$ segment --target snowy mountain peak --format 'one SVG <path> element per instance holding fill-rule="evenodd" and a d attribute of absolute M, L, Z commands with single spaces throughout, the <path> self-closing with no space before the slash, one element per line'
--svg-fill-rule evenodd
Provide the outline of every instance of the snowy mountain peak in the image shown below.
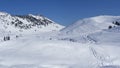
<path fill-rule="evenodd" d="M 21 33 L 27 33 L 42 32 L 57 31 L 61 30 L 61 29 L 65 27 L 63 26 L 58 24 L 51 20 L 46 17 L 38 15 L 31 15 L 33 14 L 25 15 L 12 15 L 4 12 L 0 12 L 0 31 L 3 32 L 11 32 L 12 34 L 12 32 L 16 33 L 21 32 L 19 33 L 23 32 Z"/>
<path fill-rule="evenodd" d="M 34 17 L 34 18 L 43 20 L 45 17 L 41 15 L 38 15 L 28 14 L 28 16 Z"/>
<path fill-rule="evenodd" d="M 11 15 L 5 12 L 0 12 L 0 16 Z"/>

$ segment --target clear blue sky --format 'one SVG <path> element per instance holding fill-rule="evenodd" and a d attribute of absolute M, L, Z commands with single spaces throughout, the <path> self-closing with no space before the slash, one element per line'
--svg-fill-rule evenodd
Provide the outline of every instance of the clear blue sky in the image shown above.
<path fill-rule="evenodd" d="M 68 25 L 78 20 L 79 19 L 80 19 L 93 16 L 102 15 L 120 15 L 120 0 L 0 0 L 0 11 L 4 11 L 12 14 L 18 14 L 16 15 L 23 14 L 30 14 L 28 13 L 35 14 L 41 14 L 63 25 Z"/>

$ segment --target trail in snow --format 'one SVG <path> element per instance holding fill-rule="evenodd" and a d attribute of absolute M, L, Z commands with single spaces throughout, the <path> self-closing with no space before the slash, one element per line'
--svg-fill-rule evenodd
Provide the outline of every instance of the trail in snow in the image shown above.
<path fill-rule="evenodd" d="M 93 45 L 88 45 L 88 46 L 94 57 L 98 60 L 98 64 L 101 66 L 110 65 L 112 65 L 113 62 L 111 58 L 110 59 L 110 55 L 108 55 L 104 49 L 100 47 L 97 47 Z M 88 36 L 86 36 L 87 40 L 88 38 L 89 44 L 96 44 L 97 41 L 92 38 Z"/>
<path fill-rule="evenodd" d="M 84 19 L 82 22 L 82 20 L 75 24 L 70 27 L 66 28 L 63 31 L 62 37 L 53 32 L 43 33 L 42 33 L 38 31 L 30 30 L 28 31 L 26 30 L 22 32 L 23 36 L 16 39 L 15 38 L 15 37 L 12 38 L 12 35 L 10 35 L 12 39 L 9 41 L 1 42 L 0 43 L 0 68 L 120 68 L 120 58 L 119 51 L 120 53 L 120 48 L 119 46 L 113 47 L 109 46 L 105 46 L 103 47 L 95 44 L 100 41 L 95 39 L 96 35 L 94 35 L 95 37 L 90 36 L 90 34 L 95 34 L 97 33 L 97 36 L 101 35 L 98 33 L 97 32 L 102 31 L 104 29 L 108 29 L 108 26 L 112 25 L 113 26 L 115 25 L 111 23 L 114 21 L 119 21 L 116 19 L 120 19 L 120 15 L 119 17 L 105 16 L 100 16 L 96 18 L 95 17 L 88 19 Z M 103 38 L 107 36 L 109 37 L 111 35 L 118 35 L 111 37 L 114 41 L 119 42 L 118 38 L 119 34 L 114 34 L 106 33 L 105 31 L 105 35 L 104 33 L 102 38 Z M 49 27 L 41 30 L 44 31 L 52 28 L 53 27 L 59 30 L 59 28 L 54 25 L 50 25 L 52 26 L 46 26 Z M 14 29 L 13 32 L 16 31 L 16 28 L 12 28 Z M 87 44 L 79 43 L 81 42 L 85 42 Z M 116 59 L 117 56 L 117 59 L 114 63 L 114 58 Z M 100 39 L 104 41 L 105 39 L 104 40 L 100 38 Z M 112 30 L 115 31 L 116 29 Z M 111 34 L 109 36 L 108 35 L 108 34 Z M 66 34 L 66 36 L 63 35 Z M 115 40 L 116 39 L 118 40 L 118 41 Z M 112 42 L 110 43 L 115 43 L 113 42 Z M 11 28 L 10 29 L 12 32 Z"/>
<path fill-rule="evenodd" d="M 89 48 L 90 50 L 93 54 L 96 59 L 99 60 L 100 66 L 108 65 L 112 65 L 112 61 L 109 55 L 104 52 L 100 53 L 102 51 L 97 52 L 99 51 L 94 48 L 95 47 L 90 46 Z"/>

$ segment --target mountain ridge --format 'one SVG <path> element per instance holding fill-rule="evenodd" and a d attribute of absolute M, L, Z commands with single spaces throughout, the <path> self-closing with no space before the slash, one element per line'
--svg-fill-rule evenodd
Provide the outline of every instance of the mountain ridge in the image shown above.
<path fill-rule="evenodd" d="M 24 30 L 28 30 L 33 29 L 34 31 L 38 31 L 36 30 L 41 31 L 42 31 L 41 28 L 42 30 L 43 28 L 43 32 L 46 31 L 58 31 L 63 28 L 65 27 L 63 26 L 58 24 L 44 16 L 38 15 L 31 15 L 33 14 L 25 15 L 12 15 L 8 13 L 4 12 L 0 12 L 0 20 L 1 24 L 0 22 L 2 28 L 0 29 L 5 29 L 6 31 L 8 27 L 10 31 L 10 28 L 9 27 L 13 28 L 12 29 Z M 46 30 L 44 29 L 47 28 Z"/>

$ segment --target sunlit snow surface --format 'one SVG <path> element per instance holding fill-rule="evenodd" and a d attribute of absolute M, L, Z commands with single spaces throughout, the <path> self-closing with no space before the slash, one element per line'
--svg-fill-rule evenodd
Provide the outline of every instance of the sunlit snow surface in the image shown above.
<path fill-rule="evenodd" d="M 97 45 L 90 42 L 88 43 L 83 44 L 75 42 L 66 41 L 62 40 L 57 40 L 56 38 L 52 38 L 51 40 L 52 34 L 50 36 L 50 33 L 42 33 L 44 34 L 34 35 L 26 35 L 9 41 L 1 42 L 0 45 L 0 60 L 1 68 L 100 68 L 119 68 L 120 62 L 120 56 L 119 51 L 120 53 L 120 48 L 119 44 L 117 45 L 102 45 L 97 44 Z"/>
<path fill-rule="evenodd" d="M 113 24 L 109 23 L 120 18 L 119 16 L 115 17 L 109 16 L 97 16 L 99 17 L 94 17 L 86 20 L 84 21 L 88 21 L 85 23 L 77 22 L 77 25 L 75 25 L 76 23 L 60 31 L 44 32 L 36 32 L 24 33 L 24 32 L 18 37 L 13 37 L 16 35 L 12 34 L 11 37 L 12 37 L 11 40 L 7 41 L 0 41 L 0 68 L 120 68 L 120 30 L 119 32 L 120 27 L 116 27 L 111 29 L 108 29 L 108 26 Z M 108 23 L 103 25 L 105 26 L 102 26 L 105 21 L 106 22 Z M 92 21 L 89 23 L 90 19 Z M 85 29 L 81 28 L 84 27 Z M 101 22 L 98 21 L 100 20 Z M 90 30 L 93 29 L 95 30 Z M 1 35 L 2 37 L 2 32 Z"/>

